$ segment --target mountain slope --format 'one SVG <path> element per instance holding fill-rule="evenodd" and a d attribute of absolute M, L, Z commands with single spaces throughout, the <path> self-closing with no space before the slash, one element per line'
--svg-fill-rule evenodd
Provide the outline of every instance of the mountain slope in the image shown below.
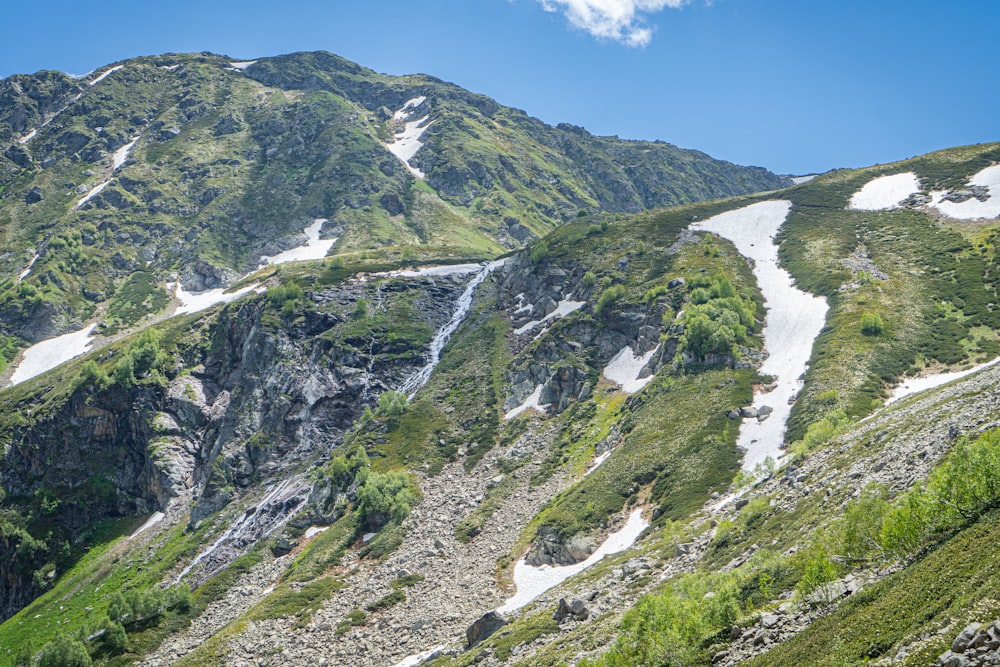
<path fill-rule="evenodd" d="M 992 543 L 1000 501 L 996 365 L 914 398 L 898 386 L 906 373 L 924 375 L 930 387 L 999 354 L 996 288 L 1000 145 L 955 148 L 891 165 L 832 172 L 791 188 L 631 214 L 585 211 L 494 263 L 411 268 L 413 260 L 434 258 L 426 243 L 365 253 L 340 246 L 336 257 L 268 268 L 243 281 L 246 291 L 227 305 L 157 321 L 0 393 L 0 433 L 6 446 L 0 469 L 0 599 L 6 621 L 0 625 L 0 661 L 21 664 L 73 641 L 100 664 L 189 665 L 245 663 L 395 665 L 850 664 L 931 663 L 969 623 L 997 619 Z M 434 80 L 382 78 L 325 54 L 300 54 L 225 70 L 209 55 L 204 76 L 261 92 L 259 106 L 309 98 L 318 114 L 339 100 L 363 115 L 368 94 L 393 102 L 388 115 L 428 107 L 438 114 L 410 167 L 427 175 L 413 186 L 467 221 L 459 199 L 482 185 L 450 194 L 434 184 L 433 133 L 460 105 L 470 125 L 508 112 L 469 111 L 488 100 L 421 89 Z M 786 345 L 811 351 L 809 362 L 786 362 L 775 331 L 802 300 L 823 301 Z M 182 172 L 195 158 L 181 151 L 123 167 Z M 293 179 L 296 151 L 273 145 L 271 168 Z M 514 188 L 518 207 L 540 202 Z"/>
<path fill-rule="evenodd" d="M 786 181 L 762 169 L 740 167 L 665 144 L 594 137 L 577 128 L 551 127 L 487 98 L 426 76 L 395 77 L 380 75 L 322 51 L 235 64 L 217 55 L 169 55 L 129 60 L 78 80 L 56 72 L 14 76 L 0 83 L 0 225 L 6 250 L 0 269 L 8 278 L 0 293 L 5 334 L 30 343 L 78 328 L 124 289 L 128 277 L 140 269 L 162 284 L 175 275 L 189 292 L 217 288 L 258 267 L 261 258 L 301 244 L 302 230 L 321 218 L 323 238 L 338 238 L 337 251 L 410 259 L 422 256 L 490 258 L 548 231 L 583 210 L 626 211 L 778 187 Z"/>

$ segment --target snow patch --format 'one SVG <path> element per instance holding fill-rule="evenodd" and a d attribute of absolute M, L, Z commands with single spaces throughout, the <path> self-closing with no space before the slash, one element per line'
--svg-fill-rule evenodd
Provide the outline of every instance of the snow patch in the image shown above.
<path fill-rule="evenodd" d="M 948 217 L 960 220 L 966 220 L 987 219 L 1000 217 L 1000 164 L 983 169 L 969 180 L 969 186 L 979 186 L 987 188 L 989 196 L 984 202 L 974 197 L 962 202 L 954 202 L 942 200 L 946 193 L 940 192 L 932 193 L 933 203 L 929 205 Z"/>
<path fill-rule="evenodd" d="M 176 64 L 172 65 L 160 66 L 160 68 L 172 72 L 176 70 L 180 67 L 180 64 Z"/>
<path fill-rule="evenodd" d="M 435 265 L 420 267 L 414 269 L 400 270 L 373 274 L 374 277 L 403 277 L 407 278 L 424 277 L 440 277 L 456 275 L 464 275 L 483 269 L 482 264 L 456 264 L 454 265 Z"/>
<path fill-rule="evenodd" d="M 414 109 L 422 104 L 427 99 L 424 95 L 407 101 L 402 108 L 396 111 L 393 116 L 393 120 L 403 120 L 409 117 L 411 109 Z"/>
<path fill-rule="evenodd" d="M 818 174 L 811 174 L 807 175 L 795 177 L 791 177 L 791 181 L 796 185 L 801 184 L 808 182 L 812 180 L 818 176 Z"/>
<path fill-rule="evenodd" d="M 324 259 L 337 239 L 320 239 L 320 232 L 327 219 L 319 218 L 303 230 L 308 240 L 304 245 L 284 251 L 273 256 L 261 256 L 261 267 L 299 261 Z"/>
<path fill-rule="evenodd" d="M 67 361 L 85 353 L 93 342 L 92 332 L 97 323 L 93 323 L 83 329 L 39 342 L 24 350 L 21 360 L 11 377 L 8 386 L 14 386 L 54 368 Z"/>
<path fill-rule="evenodd" d="M 513 578 L 517 593 L 496 611 L 501 614 L 506 614 L 517 610 L 526 605 L 547 591 L 574 575 L 588 568 L 605 557 L 626 550 L 634 543 L 649 524 L 642 516 L 641 509 L 636 509 L 630 515 L 624 526 L 618 531 L 611 534 L 597 550 L 583 562 L 567 566 L 529 566 L 523 558 L 515 565 Z"/>
<path fill-rule="evenodd" d="M 328 530 L 329 526 L 319 527 L 315 526 L 311 526 L 305 531 L 304 535 L 305 539 L 310 539 Z"/>
<path fill-rule="evenodd" d="M 557 308 L 540 320 L 533 320 L 514 330 L 515 335 L 521 335 L 550 320 L 561 318 L 577 310 L 585 305 L 586 301 L 571 301 L 572 294 L 568 294 L 565 298 L 558 303 Z"/>
<path fill-rule="evenodd" d="M 95 79 L 89 82 L 89 86 L 93 86 L 101 81 L 111 74 L 123 68 L 125 65 L 118 65 L 107 70 L 100 75 Z"/>
<path fill-rule="evenodd" d="M 509 420 L 530 409 L 534 409 L 543 412 L 547 411 L 548 404 L 543 405 L 539 404 L 541 393 L 544 386 L 540 384 L 535 387 L 533 392 L 528 396 L 522 404 L 512 409 L 505 414 L 504 419 Z"/>
<path fill-rule="evenodd" d="M 647 385 L 653 378 L 652 374 L 644 378 L 639 377 L 642 370 L 659 348 L 659 344 L 642 356 L 635 355 L 631 347 L 626 344 L 608 363 L 602 372 L 605 378 L 621 386 L 621 390 L 628 394 L 636 393 Z"/>
<path fill-rule="evenodd" d="M 416 667 L 420 665 L 424 662 L 434 657 L 447 646 L 445 645 L 440 645 L 417 654 L 412 655 L 405 658 L 401 661 L 391 667 Z"/>
<path fill-rule="evenodd" d="M 158 511 L 153 513 L 145 523 L 129 536 L 129 540 L 133 539 L 161 521 L 165 518 L 165 514 Z"/>
<path fill-rule="evenodd" d="M 30 274 L 33 265 L 39 258 L 39 254 L 35 253 L 29 262 L 26 267 L 18 276 L 18 281 L 22 280 Z"/>
<path fill-rule="evenodd" d="M 116 171 L 125 163 L 129 156 L 131 150 L 139 139 L 139 136 L 135 136 L 131 141 L 118 149 L 113 153 L 112 170 Z"/>
<path fill-rule="evenodd" d="M 240 71 L 244 70 L 251 65 L 257 62 L 257 60 L 253 60 L 249 61 L 243 61 L 233 62 L 229 63 L 230 68 Z"/>
<path fill-rule="evenodd" d="M 73 208 L 79 208 L 92 198 L 98 194 L 110 184 L 112 180 L 108 180 L 103 182 L 93 188 L 76 202 Z"/>
<path fill-rule="evenodd" d="M 787 201 L 766 201 L 725 213 L 691 225 L 692 230 L 712 232 L 732 241 L 740 253 L 754 262 L 753 271 L 763 295 L 767 312 L 763 333 L 764 345 L 769 354 L 760 369 L 760 373 L 776 377 L 777 388 L 760 398 L 759 404 L 771 406 L 774 410 L 766 421 L 743 420 L 737 444 L 745 450 L 743 470 L 752 471 L 769 457 L 777 461 L 782 455 L 782 443 L 793 400 L 802 387 L 801 377 L 807 368 L 814 341 L 824 325 L 828 307 L 825 299 L 802 291 L 795 287 L 789 274 L 778 265 L 778 249 L 773 240 L 793 205 Z"/>
<path fill-rule="evenodd" d="M 590 474 L 600 466 L 610 455 L 612 451 L 609 449 L 596 457 L 593 462 L 590 468 L 585 472 L 585 476 Z"/>
<path fill-rule="evenodd" d="M 901 202 L 920 190 L 919 180 L 915 174 L 911 172 L 879 177 L 869 182 L 853 195 L 848 206 L 852 210 L 877 211 L 897 208 Z"/>
<path fill-rule="evenodd" d="M 409 160 L 413 158 L 423 145 L 419 138 L 433 122 L 428 123 L 429 116 L 426 115 L 414 121 L 406 122 L 413 115 L 413 110 L 425 101 L 427 97 L 417 97 L 406 102 L 403 107 L 395 112 L 393 116 L 393 122 L 404 122 L 403 131 L 394 134 L 394 141 L 385 145 L 386 149 L 400 160 L 407 169 L 417 178 L 422 179 L 426 176 L 422 171 L 410 165 Z"/>
<path fill-rule="evenodd" d="M 886 402 L 887 405 L 893 403 L 913 394 L 938 387 L 949 382 L 963 378 L 1000 362 L 1000 356 L 992 360 L 965 370 L 946 372 L 913 378 L 906 378 L 892 390 L 889 398 Z"/>
<path fill-rule="evenodd" d="M 192 293 L 185 291 L 179 281 L 172 285 L 168 285 L 168 289 L 172 289 L 175 297 L 180 304 L 174 313 L 176 315 L 199 312 L 217 304 L 230 302 L 256 289 L 260 285 L 257 283 L 247 286 L 233 292 L 226 292 L 227 288 L 223 287 L 196 293 Z"/>
<path fill-rule="evenodd" d="M 32 130 L 17 140 L 17 144 L 25 144 L 37 135 L 37 129 L 32 129 Z"/>

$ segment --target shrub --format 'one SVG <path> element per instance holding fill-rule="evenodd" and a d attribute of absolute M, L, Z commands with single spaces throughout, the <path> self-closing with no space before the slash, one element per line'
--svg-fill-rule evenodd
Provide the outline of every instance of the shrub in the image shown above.
<path fill-rule="evenodd" d="M 529 251 L 529 257 L 533 263 L 537 264 L 545 260 L 549 255 L 549 248 L 547 244 L 544 240 L 539 240 L 532 245 Z"/>
<path fill-rule="evenodd" d="M 861 331 L 863 335 L 870 336 L 876 336 L 881 335 L 884 331 L 885 326 L 882 317 L 877 313 L 867 312 L 862 314 L 861 323 Z"/>
<path fill-rule="evenodd" d="M 408 402 L 407 396 L 401 392 L 389 390 L 383 393 L 379 396 L 377 412 L 378 415 L 393 418 L 401 416 L 405 412 Z"/>
<path fill-rule="evenodd" d="M 401 471 L 392 471 L 387 473 L 370 472 L 358 490 L 358 508 L 363 519 L 370 529 L 376 530 L 391 521 L 400 522 L 407 516 L 416 497 L 407 474 Z"/>
<path fill-rule="evenodd" d="M 623 285 L 611 285 L 602 292 L 594 308 L 595 314 L 600 315 L 621 299 L 625 291 Z"/>
<path fill-rule="evenodd" d="M 39 667 L 90 667 L 93 663 L 83 643 L 64 634 L 59 634 L 42 648 L 37 665 Z"/>

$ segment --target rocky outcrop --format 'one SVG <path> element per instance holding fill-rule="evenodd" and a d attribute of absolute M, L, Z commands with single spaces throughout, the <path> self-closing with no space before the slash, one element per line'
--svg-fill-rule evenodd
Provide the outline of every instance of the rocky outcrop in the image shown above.
<path fill-rule="evenodd" d="M 489 637 L 507 624 L 507 619 L 493 610 L 485 614 L 474 622 L 466 631 L 466 643 L 469 648 L 474 647 Z"/>
<path fill-rule="evenodd" d="M 575 535 L 567 539 L 562 538 L 550 526 L 540 526 L 525 558 L 525 562 L 531 566 L 552 565 L 571 565 L 587 559 L 597 548 L 597 542 L 593 537 L 585 535 Z"/>
<path fill-rule="evenodd" d="M 949 651 L 941 655 L 934 663 L 936 667 L 976 667 L 1000 664 L 1000 621 L 995 621 L 985 626 L 975 623 L 968 625 L 954 640 Z"/>

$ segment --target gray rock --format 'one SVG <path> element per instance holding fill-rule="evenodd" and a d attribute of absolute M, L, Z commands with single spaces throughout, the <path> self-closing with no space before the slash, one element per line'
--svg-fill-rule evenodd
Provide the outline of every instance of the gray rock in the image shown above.
<path fill-rule="evenodd" d="M 507 624 L 507 620 L 495 611 L 489 611 L 473 623 L 466 631 L 466 638 L 467 646 L 471 648 L 479 644 L 493 634 L 502 627 Z"/>
<path fill-rule="evenodd" d="M 746 418 L 754 418 L 758 417 L 759 413 L 757 409 L 753 407 L 740 407 L 740 413 L 741 417 Z"/>

